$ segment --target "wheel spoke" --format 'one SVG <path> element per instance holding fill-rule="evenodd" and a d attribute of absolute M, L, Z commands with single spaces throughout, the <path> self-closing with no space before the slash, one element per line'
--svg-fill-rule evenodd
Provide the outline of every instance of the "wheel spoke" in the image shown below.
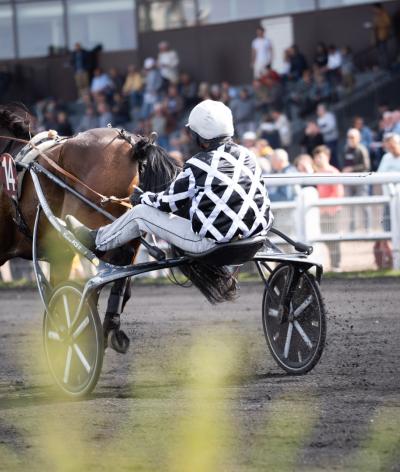
<path fill-rule="evenodd" d="M 284 355 L 283 353 L 284 358 L 288 358 L 291 340 L 292 336 L 293 328 L 293 323 L 289 322 L 288 327 L 284 350 Z"/>
<path fill-rule="evenodd" d="M 48 331 L 48 338 L 55 341 L 61 341 L 60 334 L 59 336 L 58 332 L 54 331 Z"/>
<path fill-rule="evenodd" d="M 294 322 L 294 325 L 296 329 L 302 338 L 305 343 L 309 348 L 310 349 L 312 349 L 313 345 L 310 339 L 302 328 L 298 321 L 296 319 Z"/>
<path fill-rule="evenodd" d="M 64 293 L 63 298 L 63 299 L 65 314 L 67 322 L 67 327 L 68 329 L 71 325 L 71 321 L 69 309 L 67 296 Z"/>
<path fill-rule="evenodd" d="M 89 324 L 89 317 L 86 317 L 80 324 L 73 334 L 72 337 L 74 340 L 78 338 L 79 336 L 83 331 Z"/>
<path fill-rule="evenodd" d="M 82 364 L 88 373 L 90 372 L 90 368 L 91 368 L 89 363 L 77 344 L 75 342 L 73 345 L 75 351 L 79 358 Z"/>
<path fill-rule="evenodd" d="M 72 349 L 70 345 L 67 352 L 66 363 L 64 372 L 64 376 L 63 380 L 65 384 L 67 384 L 69 380 L 70 371 L 71 367 Z"/>
<path fill-rule="evenodd" d="M 309 295 L 303 302 L 299 307 L 297 307 L 293 314 L 293 315 L 295 318 L 301 315 L 306 308 L 313 302 L 313 296 L 311 295 Z"/>

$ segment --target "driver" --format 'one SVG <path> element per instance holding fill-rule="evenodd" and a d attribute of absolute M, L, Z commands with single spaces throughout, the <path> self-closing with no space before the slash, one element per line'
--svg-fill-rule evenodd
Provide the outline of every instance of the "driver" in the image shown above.
<path fill-rule="evenodd" d="M 182 170 L 166 190 L 159 193 L 143 192 L 137 187 L 130 197 L 133 207 L 111 224 L 92 231 L 69 214 L 66 219 L 71 230 L 82 243 L 90 249 L 104 252 L 121 246 L 145 233 L 151 233 L 186 252 L 195 253 L 202 253 L 214 247 L 216 243 L 225 243 L 237 238 L 246 238 L 267 232 L 271 226 L 273 221 L 268 194 L 261 177 L 261 171 L 254 154 L 247 149 L 233 142 L 232 137 L 234 133 L 233 120 L 231 110 L 220 101 L 205 100 L 194 107 L 189 116 L 187 126 L 201 151 L 187 160 Z"/>

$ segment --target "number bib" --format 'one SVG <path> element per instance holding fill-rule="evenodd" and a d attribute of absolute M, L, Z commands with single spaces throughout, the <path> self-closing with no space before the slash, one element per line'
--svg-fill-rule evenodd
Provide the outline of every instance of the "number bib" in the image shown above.
<path fill-rule="evenodd" d="M 5 193 L 11 198 L 17 200 L 18 183 L 17 182 L 17 173 L 15 163 L 13 158 L 10 154 L 6 153 L 0 156 L 0 185 L 2 184 Z"/>

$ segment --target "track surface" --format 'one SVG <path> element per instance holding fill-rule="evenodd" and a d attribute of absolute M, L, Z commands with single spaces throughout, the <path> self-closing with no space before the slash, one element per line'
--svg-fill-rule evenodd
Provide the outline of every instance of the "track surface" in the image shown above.
<path fill-rule="evenodd" d="M 136 286 L 124 320 L 126 329 L 132 339 L 131 349 L 125 357 L 107 351 L 100 381 L 91 399 L 73 402 L 54 397 L 50 378 L 42 362 L 39 336 L 41 329 L 41 306 L 36 291 L 0 291 L 1 332 L 0 378 L 0 470 L 10 470 L 10 463 L 18 469 L 45 470 L 78 470 L 108 470 L 112 467 L 136 470 L 349 470 L 400 470 L 400 279 L 369 280 L 325 280 L 321 286 L 328 312 L 327 345 L 319 365 L 307 376 L 289 377 L 279 369 L 267 351 L 262 330 L 260 315 L 262 288 L 260 284 L 242 284 L 239 300 L 212 308 L 195 289 L 184 289 L 172 286 Z M 209 385 L 199 385 L 202 366 L 213 373 L 214 364 L 227 374 L 222 379 L 211 380 Z M 212 358 L 216 346 L 233 348 L 234 355 Z M 189 464 L 197 453 L 201 458 L 199 468 Z M 206 348 L 193 351 L 193 346 L 200 343 Z M 212 355 L 202 359 L 201 352 Z"/>

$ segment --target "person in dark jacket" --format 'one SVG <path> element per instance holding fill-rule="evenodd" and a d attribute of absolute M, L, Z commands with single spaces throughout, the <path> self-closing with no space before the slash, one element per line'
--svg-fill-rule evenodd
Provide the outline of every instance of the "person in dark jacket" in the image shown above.
<path fill-rule="evenodd" d="M 70 228 L 81 242 L 91 249 L 107 251 L 121 246 L 145 233 L 150 233 L 185 251 L 193 253 L 202 253 L 212 248 L 218 243 L 228 242 L 237 237 L 246 238 L 267 232 L 273 223 L 268 194 L 261 176 L 261 170 L 253 153 L 232 141 L 234 130 L 231 110 L 221 102 L 206 100 L 199 104 L 191 111 L 187 125 L 200 149 L 198 153 L 186 161 L 182 171 L 174 180 L 165 191 L 159 193 L 143 192 L 137 187 L 131 197 L 133 208 L 112 223 L 97 230 L 90 230 L 69 214 L 66 219 Z M 183 217 L 176 214 L 184 211 Z"/>
<path fill-rule="evenodd" d="M 89 52 L 82 48 L 80 43 L 76 43 L 74 50 L 71 55 L 71 63 L 74 70 L 74 74 L 76 86 L 78 90 L 79 96 L 83 95 L 88 91 L 89 85 L 89 79 L 90 57 Z"/>

